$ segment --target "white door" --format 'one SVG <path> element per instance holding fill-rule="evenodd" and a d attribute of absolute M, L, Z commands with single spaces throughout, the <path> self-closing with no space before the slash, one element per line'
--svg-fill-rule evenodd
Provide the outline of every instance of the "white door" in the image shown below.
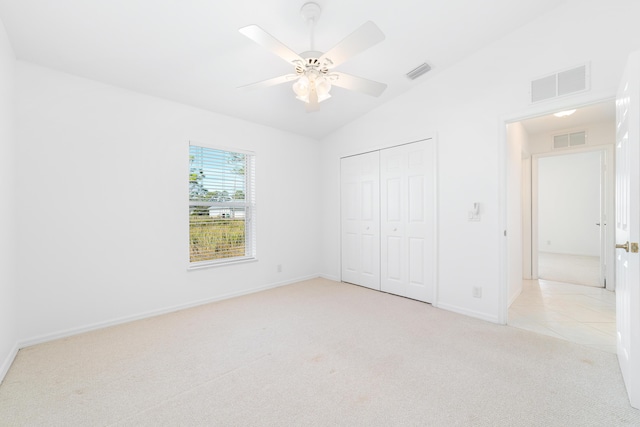
<path fill-rule="evenodd" d="M 381 247 L 381 290 L 387 292 L 426 302 L 431 302 L 435 275 L 435 182 L 434 175 L 435 157 L 433 141 L 422 141 L 380 151 Z"/>
<path fill-rule="evenodd" d="M 379 151 L 348 157 L 341 159 L 341 265 L 342 281 L 364 286 L 374 289 L 380 290 L 380 241 L 379 200 Z"/>
<path fill-rule="evenodd" d="M 640 230 L 640 51 L 630 56 L 618 93 L 616 103 L 617 126 L 616 133 L 616 244 L 616 278 L 617 350 L 620 366 L 632 407 L 640 408 L 640 256 L 631 244 L 639 242 Z"/>

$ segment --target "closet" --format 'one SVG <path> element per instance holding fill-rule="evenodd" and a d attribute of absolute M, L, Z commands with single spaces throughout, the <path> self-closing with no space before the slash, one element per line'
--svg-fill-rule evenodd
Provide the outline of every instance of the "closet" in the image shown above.
<path fill-rule="evenodd" d="M 435 202 L 436 198 L 435 171 L 435 142 L 431 139 L 341 158 L 341 277 L 343 281 L 426 302 L 432 302 L 436 273 L 436 238 Z"/>

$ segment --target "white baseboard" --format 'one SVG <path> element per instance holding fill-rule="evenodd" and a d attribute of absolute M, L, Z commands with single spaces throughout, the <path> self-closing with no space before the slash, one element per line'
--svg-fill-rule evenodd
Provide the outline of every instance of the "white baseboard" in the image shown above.
<path fill-rule="evenodd" d="M 121 324 L 165 314 L 211 303 L 254 293 L 320 277 L 318 274 L 311 275 L 257 287 L 242 291 L 230 293 L 214 297 L 160 309 L 100 322 L 56 332 L 42 335 L 19 341 L 15 350 L 35 345 L 79 334 Z"/>
<path fill-rule="evenodd" d="M 500 324 L 499 320 L 497 316 L 475 311 L 444 303 L 438 303 L 437 308 L 438 308 L 453 312 L 471 317 L 476 318 L 487 321 L 493 323 Z"/>
<path fill-rule="evenodd" d="M 16 357 L 18 352 L 20 348 L 17 342 L 4 360 L 0 366 L 0 384 L 2 383 L 8 371 Z"/>
<path fill-rule="evenodd" d="M 324 274 L 320 274 L 319 277 L 329 280 L 336 281 L 336 282 L 340 282 L 340 278 L 336 276 Z"/>
<path fill-rule="evenodd" d="M 521 294 L 522 292 L 522 287 L 520 287 L 520 288 L 513 297 L 509 299 L 508 303 L 508 307 L 510 307 Z"/>

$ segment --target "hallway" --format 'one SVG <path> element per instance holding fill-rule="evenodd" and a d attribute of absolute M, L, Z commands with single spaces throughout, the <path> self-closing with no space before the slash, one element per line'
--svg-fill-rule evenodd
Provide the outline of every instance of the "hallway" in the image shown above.
<path fill-rule="evenodd" d="M 612 353 L 616 353 L 616 334 L 615 293 L 601 288 L 563 283 L 544 280 L 524 280 L 522 293 L 511 306 L 508 313 L 508 325 L 562 339 Z"/>
<path fill-rule="evenodd" d="M 550 281 L 575 284 L 597 287 L 603 288 L 600 283 L 600 258 L 595 256 L 573 255 L 542 252 L 538 252 L 538 277 L 546 281 Z"/>

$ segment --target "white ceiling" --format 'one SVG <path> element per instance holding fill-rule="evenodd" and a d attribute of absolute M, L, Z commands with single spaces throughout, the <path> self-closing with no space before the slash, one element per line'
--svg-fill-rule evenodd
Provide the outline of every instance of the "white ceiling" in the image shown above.
<path fill-rule="evenodd" d="M 305 113 L 303 104 L 295 99 L 289 84 L 250 91 L 237 90 L 239 86 L 290 73 L 291 69 L 284 61 L 240 34 L 238 28 L 256 23 L 298 53 L 309 49 L 309 29 L 299 13 L 303 0 L 0 0 L 0 18 L 4 23 L 16 55 L 20 59 L 91 79 L 312 137 L 320 138 L 371 110 L 407 91 L 469 55 L 548 11 L 566 0 L 438 0 L 429 2 L 422 0 L 317 0 L 323 9 L 315 31 L 316 50 L 326 51 L 369 19 L 375 22 L 386 35 L 384 41 L 341 65 L 337 70 L 386 83 L 388 88 L 379 99 L 333 87 L 332 98 L 321 104 L 321 112 Z M 423 62 L 428 62 L 434 69 L 414 82 L 406 78 L 405 74 Z"/>

